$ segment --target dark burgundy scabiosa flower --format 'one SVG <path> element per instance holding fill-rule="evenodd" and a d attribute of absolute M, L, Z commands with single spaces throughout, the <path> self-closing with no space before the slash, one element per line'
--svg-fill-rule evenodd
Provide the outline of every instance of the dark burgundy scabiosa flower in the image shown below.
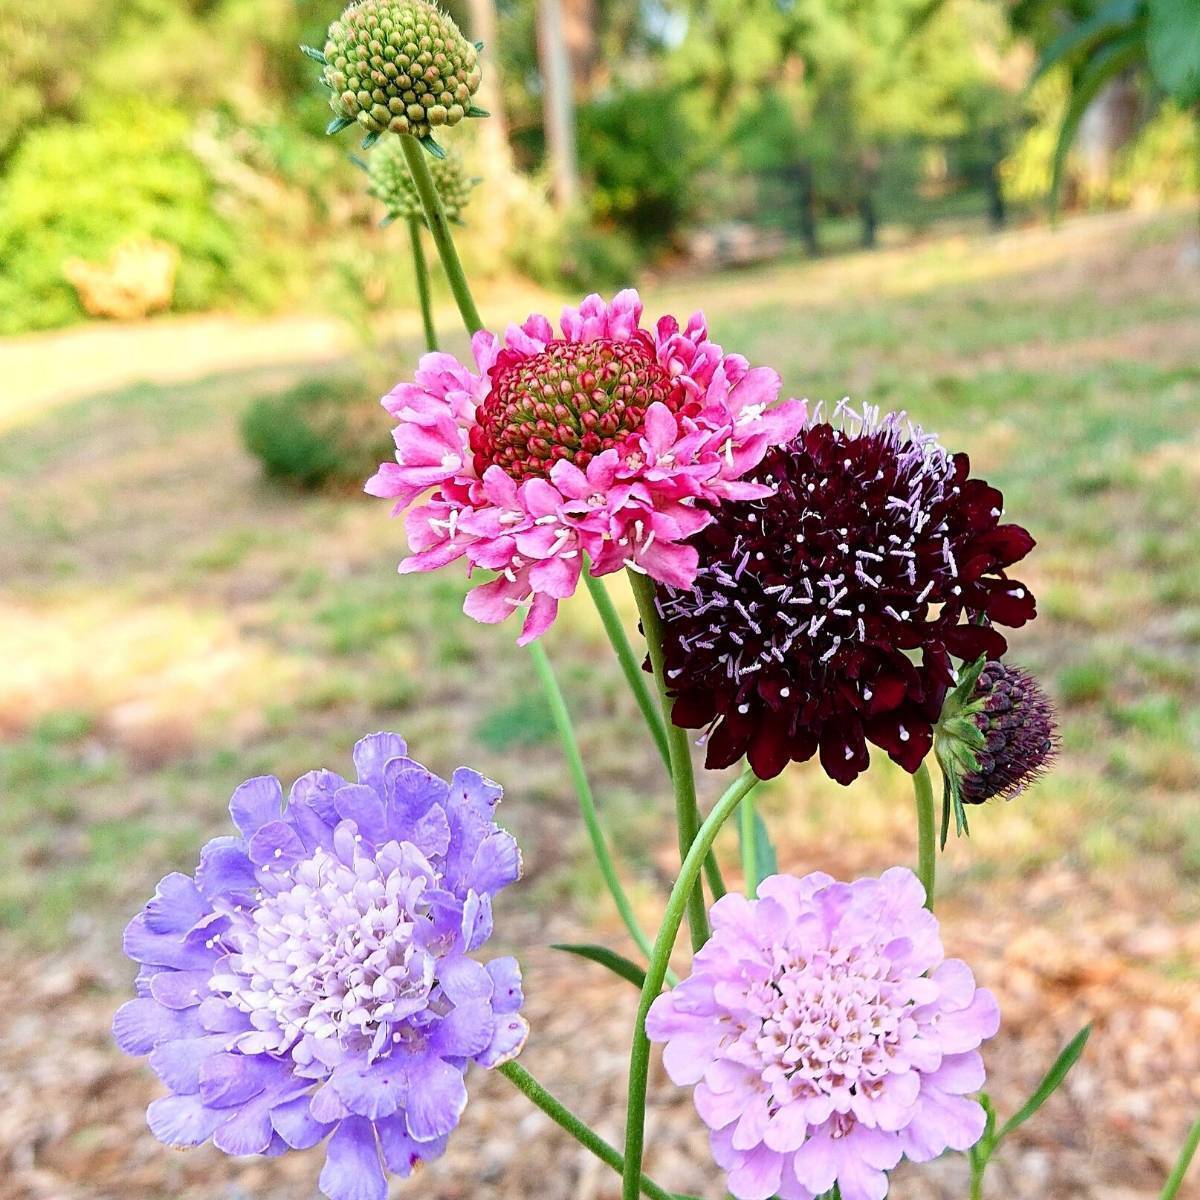
<path fill-rule="evenodd" d="M 982 738 L 982 746 L 975 751 L 976 766 L 962 773 L 959 783 L 962 800 L 967 803 L 979 804 L 996 797 L 1011 798 L 1043 773 L 1057 753 L 1058 737 L 1052 704 L 1035 679 L 1021 669 L 997 662 L 989 662 L 984 667 L 974 688 L 975 701 L 970 719 Z"/>
<path fill-rule="evenodd" d="M 854 413 L 842 402 L 830 421 L 811 422 L 790 444 L 770 450 L 751 478 L 774 489 L 766 498 L 721 505 L 713 523 L 692 538 L 700 559 L 694 588 L 660 590 L 668 683 L 675 698 L 673 720 L 682 727 L 707 729 L 707 766 L 723 768 L 745 754 L 760 778 L 774 777 L 790 760 L 804 761 L 816 754 L 832 779 L 849 784 L 868 764 L 867 742 L 876 744 L 908 771 L 915 771 L 930 749 L 933 729 L 952 678 L 951 658 L 998 657 L 1007 643 L 993 625 L 1020 626 L 1035 615 L 1034 597 L 1005 571 L 1029 552 L 1035 541 L 1021 526 L 1000 523 L 1003 496 L 986 482 L 971 478 L 966 454 L 952 455 L 901 414 Z"/>

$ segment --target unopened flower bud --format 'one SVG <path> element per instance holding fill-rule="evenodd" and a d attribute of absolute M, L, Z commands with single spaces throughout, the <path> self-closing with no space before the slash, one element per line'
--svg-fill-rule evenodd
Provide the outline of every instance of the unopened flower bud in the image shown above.
<path fill-rule="evenodd" d="M 377 146 L 371 153 L 367 167 L 369 178 L 369 193 L 384 205 L 389 220 L 424 219 L 423 209 L 400 144 L 397 140 L 392 139 Z M 468 176 L 462 155 L 451 148 L 447 148 L 446 158 L 430 160 L 430 169 L 448 220 L 460 223 L 472 189 L 480 180 Z"/>
<path fill-rule="evenodd" d="M 465 117 L 486 115 L 469 104 L 481 81 L 477 48 L 462 35 L 452 19 L 427 0 L 357 0 L 330 26 L 324 50 L 324 80 L 331 91 L 330 105 L 337 117 L 334 125 L 357 122 L 369 136 L 387 131 L 410 134 L 422 140 L 428 138 L 434 125 L 453 126 Z"/>

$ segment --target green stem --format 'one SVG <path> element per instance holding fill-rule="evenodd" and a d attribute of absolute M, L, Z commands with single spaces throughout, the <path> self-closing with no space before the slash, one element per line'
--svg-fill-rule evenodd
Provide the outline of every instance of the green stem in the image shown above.
<path fill-rule="evenodd" d="M 514 1060 L 500 1066 L 497 1070 L 507 1078 L 542 1111 L 598 1158 L 619 1173 L 624 1173 L 624 1160 L 619 1152 L 553 1096 L 531 1075 Z M 643 1195 L 655 1200 L 677 1200 L 674 1196 L 642 1174 L 635 1185 Z"/>
<path fill-rule="evenodd" d="M 662 989 L 670 956 L 685 916 L 698 887 L 704 860 L 724 823 L 759 781 L 748 768 L 723 794 L 699 829 L 685 857 L 668 901 L 661 926 L 650 956 L 636 1017 L 630 1059 L 625 1142 L 625 1169 L 623 1173 L 623 1200 L 636 1200 L 644 1143 L 644 1127 L 650 1045 L 645 1029 L 646 1017 L 651 1005 Z"/>
<path fill-rule="evenodd" d="M 976 1155 L 973 1151 L 970 1156 L 970 1181 L 969 1200 L 982 1200 L 984 1177 L 988 1159 L 981 1155 Z"/>
<path fill-rule="evenodd" d="M 447 218 L 426 160 L 426 152 L 415 138 L 407 134 L 399 135 L 404 155 L 420 199 L 428 227 L 436 247 L 447 279 L 468 333 L 473 334 L 483 328 L 483 323 L 475 304 L 460 260 L 455 247 Z"/>
<path fill-rule="evenodd" d="M 748 898 L 755 899 L 757 892 L 758 871 L 757 858 L 757 840 L 755 836 L 755 809 L 753 797 L 748 795 L 742 802 L 740 812 L 740 841 L 745 893 Z"/>
<path fill-rule="evenodd" d="M 1190 1129 L 1175 1165 L 1162 1190 L 1159 1200 L 1174 1200 L 1180 1190 L 1193 1158 L 1200 1147 L 1200 1119 L 1197 1119 Z"/>
<path fill-rule="evenodd" d="M 540 642 L 536 641 L 529 646 L 535 669 L 547 698 L 577 795 L 583 820 L 602 874 L 628 932 L 647 958 L 651 950 L 649 939 L 640 926 L 619 878 L 605 839 L 569 712 L 549 659 Z"/>
<path fill-rule="evenodd" d="M 645 674 L 628 638 L 619 615 L 603 580 L 584 569 L 584 579 L 618 661 L 666 766 L 670 770 L 670 754 L 666 727 L 657 701 L 650 688 Z"/>
<path fill-rule="evenodd" d="M 421 239 L 421 221 L 414 216 L 407 219 L 420 308 L 422 317 L 426 346 L 429 351 L 436 351 L 438 347 L 436 331 L 433 319 L 428 267 Z"/>
<path fill-rule="evenodd" d="M 671 722 L 671 704 L 665 680 L 662 626 L 655 602 L 655 584 L 647 575 L 631 569 L 628 574 L 638 608 L 659 695 L 660 705 L 667 732 L 681 862 L 686 859 L 700 826 L 700 821 L 688 734 Z M 698 951 L 708 939 L 709 931 L 702 887 L 698 878 L 687 902 L 687 915 L 693 950 Z"/>
<path fill-rule="evenodd" d="M 932 782 L 927 765 L 923 761 L 914 776 L 914 781 L 918 826 L 918 875 L 926 893 L 925 907 L 932 911 L 934 903 L 936 868 L 936 850 L 935 811 Z"/>

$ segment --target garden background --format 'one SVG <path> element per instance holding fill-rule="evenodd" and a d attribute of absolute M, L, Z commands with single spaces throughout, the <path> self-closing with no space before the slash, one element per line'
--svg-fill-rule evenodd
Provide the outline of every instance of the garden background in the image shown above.
<path fill-rule="evenodd" d="M 0 1200 L 274 1200 L 315 1194 L 316 1155 L 266 1162 L 163 1150 L 143 1127 L 154 1078 L 111 1046 L 107 1026 L 133 975 L 119 948 L 120 929 L 166 869 L 190 869 L 197 844 L 224 829 L 228 792 L 248 774 L 343 767 L 359 733 L 395 727 L 434 770 L 469 762 L 507 787 L 500 818 L 522 843 L 527 878 L 501 900 L 497 940 L 526 967 L 531 1068 L 611 1139 L 618 1140 L 633 990 L 547 947 L 559 941 L 623 941 L 590 857 L 548 715 L 513 630 L 478 627 L 459 614 L 465 584 L 454 572 L 396 580 L 402 528 L 355 487 L 389 442 L 377 395 L 412 368 L 421 346 L 404 230 L 383 228 L 345 141 L 324 138 L 325 100 L 296 44 L 319 44 L 334 9 L 306 0 L 0 0 L 0 970 Z M 483 178 L 460 239 L 491 326 L 635 280 L 653 312 L 705 308 L 716 340 L 782 372 L 788 393 L 901 407 L 971 458 L 1040 541 L 1022 574 L 1039 598 L 1040 620 L 1013 635 L 1013 659 L 1040 675 L 1059 704 L 1065 745 L 1057 770 L 1027 795 L 975 814 L 971 841 L 950 843 L 939 905 L 946 940 L 999 995 L 1005 1023 L 986 1053 L 993 1096 L 1009 1113 L 1080 1024 L 1096 1023 L 1089 1049 L 1061 1092 L 1003 1150 L 989 1174 L 989 1196 L 1138 1200 L 1155 1195 L 1200 1102 L 1200 247 L 1196 242 L 1197 124 L 1135 66 L 1103 89 L 1082 122 L 1053 228 L 1044 204 L 1073 65 L 1027 86 L 1040 52 L 1094 7 L 1080 0 L 530 1 L 450 5 L 484 51 L 487 120 L 448 132 Z M 548 638 L 643 923 L 653 927 L 675 865 L 666 783 L 587 599 L 571 601 Z M 605 1200 L 618 1185 L 499 1079 L 479 1079 L 449 1155 L 395 1195 Z M 916 855 L 907 779 L 885 763 L 847 791 L 800 767 L 760 791 L 784 869 L 854 876 Z M 670 1187 L 715 1197 L 703 1134 L 684 1096 L 655 1069 L 649 1116 L 649 1170 Z M 962 1197 L 966 1166 L 953 1158 L 894 1178 L 900 1200 Z M 443 337 L 464 349 L 449 295 L 434 280 Z"/>

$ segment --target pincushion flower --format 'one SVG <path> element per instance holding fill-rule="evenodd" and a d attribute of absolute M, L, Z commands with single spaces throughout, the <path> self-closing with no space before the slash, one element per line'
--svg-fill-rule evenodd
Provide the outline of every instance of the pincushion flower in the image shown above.
<path fill-rule="evenodd" d="M 879 877 L 841 884 L 825 874 L 771 876 L 760 885 L 757 901 L 729 893 L 711 908 L 713 936 L 694 959 L 691 976 L 653 1002 L 645 1025 L 650 1039 L 666 1043 L 663 1063 L 675 1084 L 694 1087 L 694 1104 L 710 1132 L 712 1151 L 736 1200 L 811 1200 L 838 1184 L 843 1200 L 882 1200 L 889 1188 L 886 1173 L 903 1158 L 927 1162 L 949 1149 L 966 1150 L 980 1138 L 986 1121 L 982 1106 L 967 1097 L 985 1082 L 979 1045 L 998 1031 L 998 1006 L 990 992 L 978 988 L 966 963 L 945 957 L 935 917 L 923 907 L 924 891 L 912 871 L 894 867 Z"/>
<path fill-rule="evenodd" d="M 724 768 L 745 754 L 760 778 L 776 776 L 789 761 L 803 761 L 818 753 L 825 772 L 847 784 L 868 766 L 867 742 L 875 743 L 911 773 L 924 761 L 952 674 L 951 658 L 999 657 L 1007 646 L 996 625 L 1020 626 L 1035 615 L 1034 597 L 1006 571 L 1030 551 L 1035 540 L 1019 525 L 1000 523 L 1004 501 L 999 491 L 971 475 L 967 455 L 950 453 L 901 414 L 852 413 L 842 404 L 831 422 L 813 421 L 787 446 L 771 449 L 748 479 L 768 485 L 768 495 L 716 509 L 714 521 L 690 541 L 700 559 L 693 586 L 660 588 L 666 673 L 677 726 L 707 729 L 707 764 Z"/>
<path fill-rule="evenodd" d="M 400 565 L 401 572 L 432 570 L 462 558 L 499 576 L 471 591 L 464 610 L 477 620 L 495 623 L 528 604 L 520 642 L 538 638 L 552 623 L 559 601 L 574 593 L 586 554 L 596 576 L 628 567 L 680 588 L 691 586 L 699 557 L 686 540 L 712 521 L 712 509 L 725 502 L 766 496 L 768 484 L 742 480 L 772 446 L 788 441 L 803 424 L 804 406 L 794 400 L 776 404 L 781 381 L 773 370 L 753 367 L 709 340 L 702 314 L 694 315 L 684 328 L 667 315 L 650 330 L 641 328 L 642 304 L 635 290 L 625 290 L 607 303 L 595 294 L 563 312 L 560 333 L 540 314 L 509 328 L 502 339 L 483 331 L 473 337 L 473 366 L 442 352 L 423 356 L 412 382 L 399 384 L 382 402 L 395 419 L 396 462 L 385 463 L 365 486 L 370 494 L 394 499 L 399 514 L 427 491 L 431 496 L 408 513 L 406 530 L 413 554 Z"/>
<path fill-rule="evenodd" d="M 319 1186 L 333 1200 L 384 1200 L 387 1170 L 406 1177 L 419 1162 L 440 1155 L 468 1099 L 463 1075 L 470 1063 L 493 1067 L 517 1055 L 526 1036 L 519 967 L 508 957 L 482 964 L 471 956 L 490 936 L 492 896 L 520 875 L 516 842 L 492 820 L 501 789 L 474 771 L 460 768 L 446 783 L 410 758 L 400 737 L 383 732 L 360 740 L 353 753 L 359 779 L 354 784 L 329 771 L 314 771 L 295 782 L 285 810 L 279 781 L 271 777 L 253 778 L 236 789 L 229 808 L 239 833 L 206 844 L 194 875 L 170 874 L 125 932 L 125 953 L 138 963 L 137 996 L 115 1014 L 114 1037 L 126 1053 L 144 1055 L 171 1093 L 149 1105 L 148 1123 L 158 1139 L 176 1146 L 197 1146 L 210 1138 L 225 1153 L 274 1155 L 329 1140 Z"/>

